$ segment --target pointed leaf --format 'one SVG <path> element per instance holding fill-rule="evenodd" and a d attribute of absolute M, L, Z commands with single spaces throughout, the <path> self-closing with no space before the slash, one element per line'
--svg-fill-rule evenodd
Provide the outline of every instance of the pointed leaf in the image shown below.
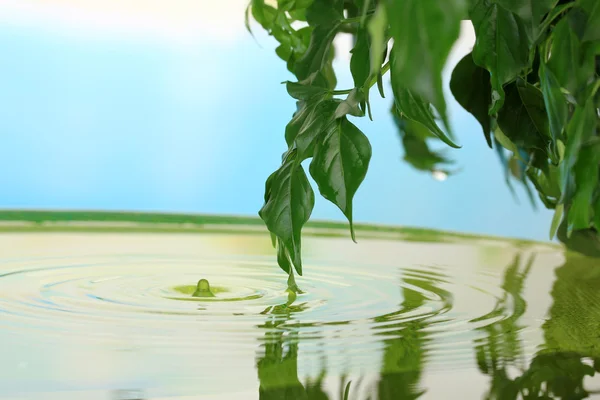
<path fill-rule="evenodd" d="M 292 97 L 296 99 L 303 100 L 308 100 L 316 96 L 324 96 L 328 91 L 326 88 L 317 86 L 305 85 L 298 82 L 291 82 L 286 82 L 286 87 L 288 94 Z"/>
<path fill-rule="evenodd" d="M 552 36 L 551 56 L 547 64 L 548 68 L 554 73 L 560 85 L 569 91 L 570 93 L 575 94 L 580 84 L 581 79 L 580 74 L 581 56 L 582 58 L 581 44 L 576 34 L 571 28 L 566 18 L 563 18 L 557 25 Z"/>
<path fill-rule="evenodd" d="M 340 118 L 348 114 L 355 116 L 361 117 L 365 115 L 364 110 L 361 110 L 359 106 L 360 103 L 366 99 L 363 93 L 359 88 L 354 88 L 349 94 L 345 100 L 340 103 L 335 112 L 335 119 Z"/>
<path fill-rule="evenodd" d="M 489 147 L 492 148 L 491 135 L 491 118 L 487 111 L 491 105 L 491 94 L 490 75 L 488 71 L 476 65 L 473 60 L 471 52 L 463 58 L 456 66 L 452 74 L 450 85 L 451 90 L 455 98 L 461 106 L 471 113 L 478 121 L 481 125 L 487 142 Z"/>
<path fill-rule="evenodd" d="M 541 91 L 533 86 L 522 81 L 518 83 L 514 83 L 508 86 L 506 90 L 506 101 L 503 107 L 498 114 L 497 122 L 502 131 L 517 147 L 527 149 L 538 149 L 543 151 L 547 151 L 550 140 L 548 121 L 543 98 Z"/>
<path fill-rule="evenodd" d="M 292 153 L 278 170 L 270 178 L 270 194 L 264 205 L 259 212 L 259 216 L 263 219 L 268 229 L 280 239 L 288 254 L 298 274 L 302 275 L 301 248 L 301 232 L 302 228 L 309 218 L 314 206 L 314 194 L 303 168 Z M 285 270 L 285 265 L 280 264 L 281 268 Z"/>
<path fill-rule="evenodd" d="M 551 240 L 555 237 L 563 217 L 564 205 L 560 204 L 556 206 L 556 207 L 551 224 L 551 226 L 549 236 L 550 240 Z"/>
<path fill-rule="evenodd" d="M 466 0 L 405 0 L 401 1 L 387 0 L 387 13 L 394 44 L 393 50 L 396 54 L 391 67 L 398 83 L 410 90 L 424 100 L 433 104 L 440 114 L 447 129 L 446 107 L 442 87 L 442 71 L 449 53 L 459 34 L 461 20 L 466 12 Z"/>
<path fill-rule="evenodd" d="M 449 164 L 453 162 L 441 154 L 430 150 L 426 139 L 434 137 L 428 129 L 420 123 L 410 120 L 402 119 L 395 115 L 395 120 L 400 132 L 404 149 L 404 160 L 413 167 L 419 170 L 433 172 L 441 169 L 440 164 Z"/>
<path fill-rule="evenodd" d="M 383 59 L 383 54 L 387 41 L 385 34 L 387 26 L 387 22 L 386 9 L 384 4 L 379 4 L 373 16 L 370 20 L 368 26 L 371 41 L 370 64 L 370 76 L 374 76 L 380 72 Z"/>
<path fill-rule="evenodd" d="M 489 0 L 479 0 L 470 12 L 477 39 L 473 51 L 473 59 L 476 64 L 488 70 L 491 76 L 492 96 L 491 106 L 489 112 L 491 114 L 496 114 L 503 105 L 505 94 L 502 86 L 517 77 L 523 68 L 527 66 L 529 54 L 528 37 L 523 24 L 520 18 L 500 5 Z"/>
<path fill-rule="evenodd" d="M 340 24 L 334 24 L 332 25 L 317 25 L 312 32 L 309 47 L 301 58 L 296 62 L 295 73 L 298 79 L 301 80 L 308 78 L 313 73 L 319 71 L 328 63 L 331 51 L 331 46 Z"/>
<path fill-rule="evenodd" d="M 328 25 L 334 24 L 344 18 L 343 13 L 343 0 L 315 0 L 308 8 L 306 12 L 306 17 L 307 21 L 311 26 Z"/>
<path fill-rule="evenodd" d="M 435 135 L 448 145 L 455 148 L 461 148 L 457 145 L 439 128 L 434 119 L 433 114 L 428 104 L 408 90 L 394 87 L 395 104 L 398 109 L 400 116 L 420 123 L 426 127 Z"/>
<path fill-rule="evenodd" d="M 359 29 L 356 36 L 356 42 L 351 52 L 352 54 L 350 64 L 350 68 L 353 78 L 355 87 L 363 87 L 369 75 L 370 62 L 369 55 L 370 54 L 369 50 L 370 46 L 368 32 L 364 29 Z"/>
<path fill-rule="evenodd" d="M 317 184 L 320 192 L 325 198 L 336 204 L 348 219 L 350 226 L 352 239 L 356 240 L 353 228 L 352 207 L 353 197 L 366 175 L 371 155 L 371 147 L 367 137 L 355 126 L 344 117 L 337 120 L 328 127 L 328 131 L 322 142 L 317 145 L 313 160 L 310 165 L 310 173 Z"/>
<path fill-rule="evenodd" d="M 550 131 L 554 142 L 562 137 L 562 132 L 567 122 L 568 114 L 568 106 L 557 79 L 552 72 L 548 68 L 543 61 L 541 61 L 539 71 L 540 83 L 544 100 L 545 106 L 548 112 Z"/>
<path fill-rule="evenodd" d="M 319 137 L 325 134 L 327 127 L 334 119 L 334 114 L 340 103 L 338 100 L 332 99 L 319 101 L 315 106 L 311 108 L 304 121 L 295 139 L 296 147 L 298 151 L 298 158 L 302 161 L 314 155 L 314 147 Z"/>
<path fill-rule="evenodd" d="M 520 17 L 524 24 L 525 28 L 531 42 L 533 42 L 539 33 L 540 24 L 545 14 L 549 12 L 557 2 L 556 0 L 495 0 L 498 4 Z"/>

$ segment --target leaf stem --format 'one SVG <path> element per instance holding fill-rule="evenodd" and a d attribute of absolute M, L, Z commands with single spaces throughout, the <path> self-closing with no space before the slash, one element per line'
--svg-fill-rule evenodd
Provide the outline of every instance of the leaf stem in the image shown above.
<path fill-rule="evenodd" d="M 349 18 L 344 19 L 340 20 L 340 23 L 345 24 L 360 23 L 362 24 L 364 20 L 368 15 L 372 15 L 374 13 L 370 12 L 372 13 L 364 13 L 363 15 L 355 17 Z"/>
<path fill-rule="evenodd" d="M 352 89 L 338 90 L 334 90 L 330 92 L 331 94 L 336 95 L 342 95 L 351 93 L 355 88 L 350 88 Z M 377 83 L 377 79 L 378 79 L 377 75 L 376 75 L 372 77 L 371 78 L 368 83 L 364 84 L 366 88 L 369 89 Z M 390 68 L 390 64 L 388 60 L 382 67 L 380 71 L 382 76 L 386 74 L 389 70 Z"/>

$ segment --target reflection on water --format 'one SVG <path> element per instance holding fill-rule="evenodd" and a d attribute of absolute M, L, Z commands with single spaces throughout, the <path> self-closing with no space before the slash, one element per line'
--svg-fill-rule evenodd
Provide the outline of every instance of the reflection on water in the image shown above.
<path fill-rule="evenodd" d="M 189 399 L 261 399 L 374 400 L 443 398 L 530 399 L 580 399 L 600 397 L 600 260 L 566 252 L 555 246 L 406 229 L 360 227 L 359 245 L 338 237 L 341 226 L 323 225 L 308 228 L 305 243 L 307 275 L 296 279 L 304 293 L 287 292 L 285 277 L 276 269 L 268 235 L 256 224 L 231 219 L 201 223 L 111 225 L 107 220 L 97 224 L 17 223 L 0 226 L 0 342 L 3 346 L 0 368 L 0 399 L 108 399 L 112 400 Z"/>

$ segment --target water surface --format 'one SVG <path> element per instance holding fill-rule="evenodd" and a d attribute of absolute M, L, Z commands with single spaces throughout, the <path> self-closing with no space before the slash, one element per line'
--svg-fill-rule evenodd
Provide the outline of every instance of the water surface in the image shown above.
<path fill-rule="evenodd" d="M 270 238 L 258 219 L 149 214 L 4 212 L 0 216 L 0 399 L 342 399 L 347 388 L 348 399 L 540 398 L 593 399 L 600 391 L 600 261 L 569 253 L 555 245 L 400 228 L 357 226 L 358 245 L 351 241 L 345 225 L 318 223 L 305 228 L 303 240 L 305 272 L 297 281 L 303 293 L 292 299 L 286 291 L 286 277 L 276 264 Z M 209 281 L 212 296 L 193 296 L 200 279 Z"/>

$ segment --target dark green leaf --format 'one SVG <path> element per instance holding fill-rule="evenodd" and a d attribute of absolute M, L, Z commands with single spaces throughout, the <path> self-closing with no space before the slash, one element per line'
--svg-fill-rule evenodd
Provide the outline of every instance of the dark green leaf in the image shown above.
<path fill-rule="evenodd" d="M 408 89 L 398 88 L 394 87 L 395 103 L 401 117 L 406 118 L 421 123 L 431 131 L 435 135 L 448 145 L 455 148 L 460 148 L 460 146 L 456 145 L 439 127 L 436 123 L 429 105 L 419 98 L 411 93 Z M 394 79 L 394 75 L 392 75 L 392 79 Z"/>
<path fill-rule="evenodd" d="M 471 11 L 471 18 L 477 38 L 473 51 L 473 59 L 476 64 L 487 69 L 491 75 L 492 99 L 489 114 L 497 114 L 504 102 L 504 92 L 503 85 L 517 77 L 523 68 L 528 65 L 529 54 L 528 37 L 523 24 L 519 17 L 491 0 L 479 0 Z"/>
<path fill-rule="evenodd" d="M 307 22 L 312 26 L 330 26 L 343 19 L 343 1 L 339 0 L 315 0 L 308 8 L 306 14 Z"/>
<path fill-rule="evenodd" d="M 522 81 L 509 85 L 506 89 L 506 101 L 503 107 L 498 114 L 497 122 L 502 131 L 514 144 L 520 148 L 529 149 L 538 149 L 546 152 L 550 141 L 550 137 L 547 116 L 541 91 L 533 86 Z"/>
<path fill-rule="evenodd" d="M 355 88 L 363 87 L 369 76 L 370 71 L 369 70 L 370 66 L 369 51 L 370 46 L 368 32 L 364 29 L 359 29 L 356 36 L 356 42 L 351 52 L 352 54 L 350 64 L 350 68 L 353 78 Z"/>
<path fill-rule="evenodd" d="M 295 74 L 299 80 L 303 80 L 309 77 L 313 73 L 321 70 L 329 61 L 331 46 L 338 29 L 338 23 L 330 26 L 316 26 L 312 33 L 310 43 L 308 48 L 304 55 L 296 63 L 296 67 Z"/>
<path fill-rule="evenodd" d="M 575 191 L 572 203 L 568 213 L 568 227 L 569 231 L 589 228 L 592 222 L 592 200 L 594 192 L 598 183 L 600 163 L 600 142 L 597 137 L 592 142 L 583 144 L 580 149 L 573 171 L 575 180 Z"/>
<path fill-rule="evenodd" d="M 446 105 L 443 94 L 442 85 L 442 71 L 449 53 L 460 32 L 460 23 L 466 11 L 466 0 L 405 0 L 401 1 L 387 0 L 387 13 L 394 44 L 393 50 L 396 54 L 390 66 L 398 84 L 412 91 L 411 92 L 434 105 L 440 114 L 447 128 L 449 127 L 446 116 Z"/>
<path fill-rule="evenodd" d="M 600 40 L 600 2 L 597 0 L 580 0 L 580 4 L 587 14 L 587 18 L 583 37 L 583 41 L 595 41 Z"/>
<path fill-rule="evenodd" d="M 273 25 L 277 13 L 276 9 L 269 5 L 266 5 L 264 0 L 252 0 L 251 5 L 252 14 L 254 18 L 265 30 L 270 31 Z"/>
<path fill-rule="evenodd" d="M 383 59 L 383 52 L 386 47 L 387 39 L 385 35 L 387 24 L 386 10 L 383 4 L 379 4 L 373 16 L 369 21 L 368 28 L 371 40 L 370 65 L 370 76 L 374 76 L 380 72 Z"/>
<path fill-rule="evenodd" d="M 458 63 L 453 72 L 450 83 L 450 87 L 454 96 L 461 106 L 471 113 L 481 124 L 488 146 L 492 148 L 491 135 L 491 118 L 487 112 L 491 104 L 491 94 L 490 75 L 488 71 L 476 65 L 473 60 L 472 54 L 468 54 Z"/>
<path fill-rule="evenodd" d="M 381 73 L 380 71 L 377 75 L 377 87 L 380 94 L 382 98 L 385 98 L 384 90 L 383 85 L 383 78 Z"/>
<path fill-rule="evenodd" d="M 291 266 L 290 261 L 289 254 L 284 244 L 281 239 L 277 238 L 277 261 L 280 268 L 290 275 Z"/>
<path fill-rule="evenodd" d="M 308 220 L 314 206 L 314 193 L 303 169 L 294 154 L 290 154 L 279 169 L 270 176 L 270 194 L 264 205 L 259 212 L 268 229 L 278 237 L 287 251 L 292 262 L 298 274 L 302 275 L 301 248 L 301 231 L 303 226 Z M 285 270 L 287 265 L 279 265 Z"/>
<path fill-rule="evenodd" d="M 321 194 L 327 199 L 337 205 L 349 221 L 352 239 L 355 240 L 352 215 L 352 201 L 353 197 L 366 175 L 371 155 L 371 147 L 367 138 L 356 126 L 343 117 L 330 124 L 326 135 L 316 148 L 314 158 L 310 165 L 310 172 L 318 186 Z"/>
<path fill-rule="evenodd" d="M 304 85 L 298 82 L 290 82 L 286 82 L 286 87 L 288 94 L 292 97 L 296 99 L 303 100 L 308 100 L 316 96 L 322 97 L 328 93 L 328 89 L 318 86 Z"/>
<path fill-rule="evenodd" d="M 562 132 L 567 122 L 568 114 L 568 107 L 564 96 L 561 90 L 557 79 L 542 60 L 540 64 L 539 74 L 541 87 L 543 95 L 545 106 L 548 112 L 548 116 L 550 129 L 554 143 L 559 139 L 562 138 Z"/>

